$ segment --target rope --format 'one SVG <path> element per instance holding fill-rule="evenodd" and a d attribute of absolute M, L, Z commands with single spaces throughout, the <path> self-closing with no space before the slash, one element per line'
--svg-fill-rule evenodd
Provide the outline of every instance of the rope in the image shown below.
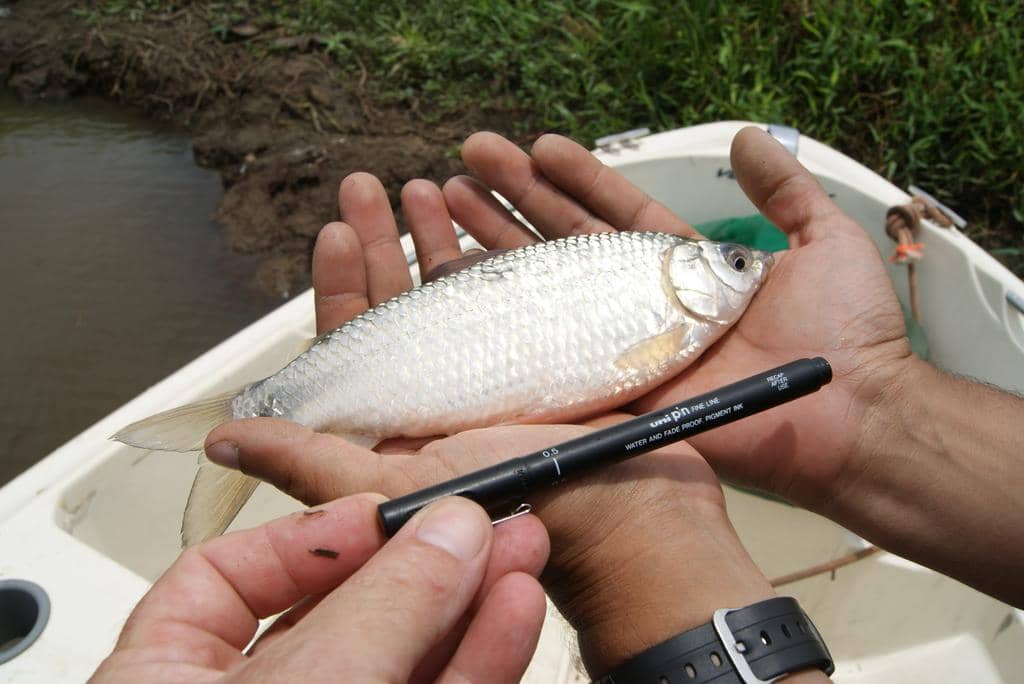
<path fill-rule="evenodd" d="M 853 563 L 874 554 L 880 550 L 877 546 L 872 545 L 865 548 L 852 552 L 833 560 L 805 568 L 795 572 L 772 579 L 770 583 L 772 587 L 778 587 L 827 572 L 833 572 L 837 569 Z"/>
<path fill-rule="evenodd" d="M 921 319 L 917 292 L 916 263 L 924 257 L 924 243 L 915 240 L 920 231 L 920 222 L 922 218 L 931 220 L 945 228 L 950 228 L 954 225 L 946 215 L 921 196 L 916 196 L 907 204 L 890 207 L 886 213 L 886 232 L 897 244 L 890 258 L 891 262 L 907 265 L 910 304 L 913 317 L 920 324 Z"/>

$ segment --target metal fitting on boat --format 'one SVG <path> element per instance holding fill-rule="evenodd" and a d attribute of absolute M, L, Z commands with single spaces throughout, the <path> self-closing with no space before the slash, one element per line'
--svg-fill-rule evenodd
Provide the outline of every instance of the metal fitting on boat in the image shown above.
<path fill-rule="evenodd" d="M 767 128 L 767 132 L 788 150 L 793 156 L 797 156 L 799 145 L 800 132 L 796 128 L 780 124 L 769 124 Z"/>
<path fill-rule="evenodd" d="M 651 132 L 649 128 L 644 127 L 625 131 L 601 137 L 595 140 L 595 146 L 605 151 L 609 151 L 617 145 L 623 147 L 635 147 L 638 139 L 648 136 Z"/>

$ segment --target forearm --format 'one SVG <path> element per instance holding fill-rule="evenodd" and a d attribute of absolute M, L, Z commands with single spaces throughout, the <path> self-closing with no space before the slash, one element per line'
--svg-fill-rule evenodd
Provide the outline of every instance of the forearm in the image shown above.
<path fill-rule="evenodd" d="M 866 416 L 862 439 L 848 469 L 822 512 L 884 548 L 949 575 L 1017 606 L 1024 605 L 1024 400 L 993 388 L 945 374 L 915 357 L 884 392 Z"/>

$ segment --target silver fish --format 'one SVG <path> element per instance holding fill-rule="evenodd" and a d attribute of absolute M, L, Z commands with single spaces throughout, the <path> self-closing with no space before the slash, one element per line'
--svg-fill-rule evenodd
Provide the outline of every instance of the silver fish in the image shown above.
<path fill-rule="evenodd" d="M 282 370 L 235 393 L 167 412 L 123 428 L 114 438 L 142 448 L 182 451 L 200 449 L 208 431 L 226 420 L 262 416 L 280 417 L 369 446 L 389 437 L 427 437 L 496 424 L 568 421 L 623 405 L 676 375 L 719 338 L 741 316 L 770 269 L 772 255 L 742 246 L 651 232 L 617 232 L 570 237 L 508 251 L 397 296 L 323 336 Z M 188 542 L 222 532 L 256 485 L 249 478 L 206 463 L 200 470 L 188 505 L 183 533 Z M 189 513 L 207 517 L 212 506 L 216 520 L 190 525 Z"/>

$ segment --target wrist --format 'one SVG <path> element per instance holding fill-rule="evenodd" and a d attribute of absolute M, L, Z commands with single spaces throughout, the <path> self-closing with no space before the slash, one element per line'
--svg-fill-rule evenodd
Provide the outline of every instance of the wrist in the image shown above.
<path fill-rule="evenodd" d="M 863 364 L 868 377 L 861 380 L 853 396 L 847 418 L 854 426 L 842 451 L 841 466 L 827 482 L 822 482 L 818 494 L 813 501 L 797 501 L 801 506 L 834 520 L 843 519 L 850 508 L 861 506 L 871 485 L 869 473 L 885 465 L 884 460 L 893 449 L 905 453 L 913 436 L 906 428 L 918 410 L 914 403 L 919 399 L 922 385 L 930 381 L 935 369 L 915 354 L 909 354 L 881 364 Z"/>
<path fill-rule="evenodd" d="M 900 501 L 908 494 L 901 471 L 923 466 L 927 450 L 922 443 L 922 437 L 932 421 L 925 403 L 933 394 L 942 394 L 942 373 L 915 354 L 887 367 L 886 372 L 878 374 L 880 387 L 866 404 L 862 414 L 860 430 L 846 460 L 845 466 L 835 481 L 825 506 L 815 511 L 844 524 L 853 523 L 855 532 L 866 516 L 874 518 L 879 506 L 902 508 Z M 900 511 L 891 509 L 890 514 L 895 515 Z"/>
<path fill-rule="evenodd" d="M 973 381 L 946 374 L 917 357 L 910 358 L 865 419 L 863 436 L 827 508 L 817 511 L 888 550 L 946 574 L 1017 606 L 1024 602 L 1024 589 L 1018 579 L 1024 571 L 1024 552 L 1020 551 L 1019 532 L 1024 526 L 1024 507 L 1019 506 L 1019 493 L 1024 485 L 1024 468 L 1020 468 L 1020 418 L 1024 413 L 1024 400 Z M 1005 550 L 993 555 L 992 548 Z"/>
<path fill-rule="evenodd" d="M 559 564 L 559 571 L 571 574 L 572 582 L 556 582 L 555 601 L 578 631 L 581 655 L 588 671 L 595 677 L 674 635 L 710 621 L 715 609 L 742 606 L 775 596 L 773 590 L 741 544 L 721 505 L 689 503 L 685 508 L 637 525 L 624 524 L 575 562 Z"/>

